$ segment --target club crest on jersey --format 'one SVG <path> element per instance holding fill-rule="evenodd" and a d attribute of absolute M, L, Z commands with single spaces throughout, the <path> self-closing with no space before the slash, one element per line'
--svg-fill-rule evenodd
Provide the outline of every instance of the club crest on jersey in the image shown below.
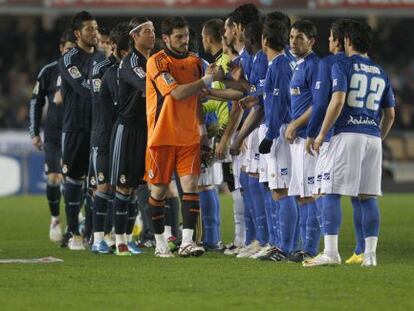
<path fill-rule="evenodd" d="M 65 174 L 68 172 L 68 169 L 66 164 L 65 163 L 62 167 L 62 173 Z"/>
<path fill-rule="evenodd" d="M 70 75 L 73 79 L 77 79 L 81 77 L 81 74 L 79 70 L 76 66 L 73 66 L 69 68 L 68 71 Z"/>
<path fill-rule="evenodd" d="M 150 169 L 148 172 L 148 176 L 151 180 L 152 179 L 154 178 L 154 174 L 152 170 Z"/>
<path fill-rule="evenodd" d="M 138 75 L 138 77 L 142 79 L 146 77 L 146 74 L 142 67 L 135 67 L 133 68 L 134 72 Z"/>
<path fill-rule="evenodd" d="M 98 179 L 101 183 L 102 182 L 105 180 L 105 177 L 103 173 L 101 172 L 100 171 L 98 175 Z"/>
<path fill-rule="evenodd" d="M 261 79 L 260 81 L 259 79 L 259 83 L 260 87 L 263 87 L 265 83 L 265 79 Z"/>
<path fill-rule="evenodd" d="M 297 88 L 290 88 L 290 94 L 293 95 L 297 96 L 301 94 L 300 89 L 300 87 L 295 87 Z"/>
<path fill-rule="evenodd" d="M 39 87 L 40 85 L 38 81 L 37 81 L 34 87 L 33 92 L 34 95 L 38 95 L 39 91 Z"/>
<path fill-rule="evenodd" d="M 92 82 L 93 90 L 96 94 L 97 93 L 100 91 L 102 81 L 101 83 L 101 79 L 93 79 Z"/>
<path fill-rule="evenodd" d="M 162 76 L 164 80 L 168 85 L 172 85 L 175 81 L 173 77 L 168 73 L 163 73 Z"/>
<path fill-rule="evenodd" d="M 123 174 L 122 174 L 119 179 L 119 180 L 121 184 L 125 184 L 126 182 L 126 176 Z"/>

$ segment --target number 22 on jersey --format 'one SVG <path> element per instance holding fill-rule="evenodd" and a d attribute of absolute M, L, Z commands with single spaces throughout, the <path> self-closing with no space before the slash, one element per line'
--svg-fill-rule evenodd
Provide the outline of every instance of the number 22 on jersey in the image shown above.
<path fill-rule="evenodd" d="M 379 103 L 382 97 L 385 87 L 385 83 L 384 79 L 377 77 L 373 77 L 369 79 L 368 75 L 356 73 L 352 75 L 350 83 L 350 90 L 348 94 L 347 103 L 350 107 L 359 108 L 363 108 L 365 103 L 366 108 L 373 111 L 377 111 L 379 108 Z"/>

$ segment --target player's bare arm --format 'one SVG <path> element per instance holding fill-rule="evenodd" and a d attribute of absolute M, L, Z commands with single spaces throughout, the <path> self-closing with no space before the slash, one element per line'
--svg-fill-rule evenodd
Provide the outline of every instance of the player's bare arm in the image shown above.
<path fill-rule="evenodd" d="M 258 97 L 249 95 L 239 100 L 238 105 L 243 109 L 249 109 L 255 106 L 259 103 L 259 101 Z"/>
<path fill-rule="evenodd" d="M 230 152 L 232 155 L 236 155 L 240 154 L 242 144 L 245 138 L 253 132 L 253 130 L 260 126 L 262 122 L 264 115 L 264 113 L 263 106 L 259 106 L 255 109 L 252 109 L 249 114 L 244 123 L 237 137 L 233 143 L 230 148 Z"/>
<path fill-rule="evenodd" d="M 394 122 L 395 116 L 395 111 L 394 107 L 390 107 L 392 108 L 386 108 L 382 109 L 382 117 L 380 125 L 381 133 L 381 139 L 384 140 L 387 136 Z"/>
<path fill-rule="evenodd" d="M 223 79 L 223 74 L 222 70 L 216 70 L 211 74 L 207 74 L 202 78 L 196 81 L 186 84 L 178 85 L 175 89 L 171 91 L 171 95 L 175 100 L 180 100 L 199 94 L 202 90 L 210 85 L 214 81 L 219 81 Z"/>
<path fill-rule="evenodd" d="M 243 114 L 243 110 L 237 104 L 233 102 L 231 110 L 228 124 L 224 132 L 219 144 L 217 146 L 215 151 L 216 153 L 216 158 L 220 160 L 224 159 L 226 155 L 229 142 L 232 136 L 236 130 L 241 120 Z"/>
<path fill-rule="evenodd" d="M 298 129 L 306 125 L 311 117 L 312 107 L 309 107 L 300 117 L 290 123 L 289 124 L 286 129 L 285 135 L 285 139 L 286 139 L 288 143 L 292 144 L 296 138 L 297 134 L 296 135 L 297 129 Z"/>
<path fill-rule="evenodd" d="M 334 92 L 330 102 L 319 134 L 314 142 L 313 149 L 317 153 L 319 154 L 319 149 L 322 145 L 327 134 L 329 130 L 338 118 L 341 112 L 345 102 L 346 94 L 345 92 Z"/>
<path fill-rule="evenodd" d="M 211 89 L 209 90 L 209 94 L 216 99 L 221 101 L 234 100 L 240 100 L 243 96 L 243 92 L 242 92 L 238 90 L 229 88 L 230 89 Z"/>

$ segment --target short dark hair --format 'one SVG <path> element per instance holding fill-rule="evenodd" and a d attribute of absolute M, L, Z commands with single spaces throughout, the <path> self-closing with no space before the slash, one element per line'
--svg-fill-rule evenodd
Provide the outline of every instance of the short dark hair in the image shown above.
<path fill-rule="evenodd" d="M 289 17 L 285 13 L 278 11 L 273 11 L 265 15 L 264 23 L 275 21 L 279 21 L 279 22 L 283 23 L 288 30 L 291 28 L 291 21 Z"/>
<path fill-rule="evenodd" d="M 267 43 L 270 48 L 277 51 L 283 51 L 288 41 L 289 36 L 288 29 L 284 23 L 280 21 L 276 20 L 269 20 L 263 24 L 263 38 L 267 40 Z"/>
<path fill-rule="evenodd" d="M 215 42 L 221 42 L 221 39 L 224 33 L 224 21 L 218 18 L 214 18 L 207 21 L 203 24 L 203 28 L 206 34 L 207 34 L 213 38 Z"/>
<path fill-rule="evenodd" d="M 100 26 L 99 29 L 99 33 L 103 36 L 109 36 L 110 32 L 107 28 L 103 27 Z"/>
<path fill-rule="evenodd" d="M 77 43 L 76 42 L 76 38 L 72 29 L 66 29 L 61 35 L 59 41 L 61 45 L 63 45 L 67 42 Z"/>
<path fill-rule="evenodd" d="M 238 25 L 239 24 L 241 24 L 244 28 L 250 23 L 254 21 L 260 21 L 261 17 L 260 11 L 257 8 L 254 4 L 248 3 L 249 4 L 245 4 L 241 5 L 234 10 L 227 18 L 229 19 L 230 24 L 234 23 Z"/>
<path fill-rule="evenodd" d="M 343 50 L 345 45 L 344 42 L 345 35 L 345 31 L 346 27 L 349 22 L 352 22 L 352 20 L 348 19 L 337 19 L 339 20 L 335 20 L 331 25 L 330 30 L 331 30 L 333 39 L 338 40 L 341 46 L 341 50 Z"/>
<path fill-rule="evenodd" d="M 309 20 L 303 19 L 305 20 L 299 20 L 294 23 L 291 28 L 299 31 L 304 33 L 309 39 L 315 39 L 317 35 L 317 31 L 316 27 L 313 22 L 312 22 Z"/>
<path fill-rule="evenodd" d="M 86 11 L 80 11 L 82 12 L 78 12 L 75 16 L 74 15 L 71 21 L 71 28 L 73 31 L 77 30 L 81 30 L 83 26 L 83 22 L 96 20 L 93 15 Z"/>
<path fill-rule="evenodd" d="M 261 45 L 261 41 L 263 29 L 263 25 L 261 22 L 257 21 L 253 21 L 247 25 L 244 31 L 245 40 L 249 41 L 251 45 L 259 46 Z"/>
<path fill-rule="evenodd" d="M 129 22 L 129 31 L 130 31 L 135 28 L 139 25 L 146 22 L 150 21 L 147 17 L 141 16 L 140 16 L 132 18 Z M 136 31 L 139 30 L 138 28 Z"/>
<path fill-rule="evenodd" d="M 372 31 L 370 27 L 366 23 L 353 20 L 348 22 L 345 28 L 345 33 L 344 37 L 349 39 L 353 47 L 357 52 L 362 53 L 367 53 L 372 43 Z"/>
<path fill-rule="evenodd" d="M 182 17 L 167 17 L 162 21 L 161 26 L 161 34 L 170 35 L 171 35 L 174 29 L 180 29 L 185 27 L 189 27 L 189 25 L 187 21 Z"/>
<path fill-rule="evenodd" d="M 129 28 L 129 24 L 126 22 L 121 22 L 123 23 L 118 23 L 111 31 L 109 34 L 109 40 L 116 44 L 118 50 L 122 50 L 127 51 L 129 48 L 129 33 L 130 29 Z"/>

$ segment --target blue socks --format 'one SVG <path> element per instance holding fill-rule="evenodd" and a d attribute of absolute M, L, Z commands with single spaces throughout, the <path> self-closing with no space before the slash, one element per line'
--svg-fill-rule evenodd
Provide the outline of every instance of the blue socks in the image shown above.
<path fill-rule="evenodd" d="M 217 192 L 215 188 L 199 192 L 200 201 L 200 205 L 202 213 L 203 233 L 203 242 L 204 244 L 213 248 L 217 246 L 217 245 L 220 240 L 220 205 L 218 196 Z"/>
<path fill-rule="evenodd" d="M 273 245 L 278 247 L 280 244 L 280 225 L 279 221 L 280 211 L 280 206 L 278 201 L 276 201 L 272 200 L 273 206 L 272 213 L 271 217 L 272 217 L 273 230 L 274 234 L 274 243 Z"/>
<path fill-rule="evenodd" d="M 256 237 L 260 244 L 262 246 L 266 245 L 269 241 L 269 235 L 267 225 L 266 215 L 265 208 L 265 198 L 262 192 L 260 183 L 258 178 L 252 177 L 249 176 L 249 186 L 251 193 L 254 207 L 254 211 L 256 228 Z"/>
<path fill-rule="evenodd" d="M 295 203 L 297 217 L 296 219 L 295 230 L 292 247 L 292 252 L 294 252 L 301 249 L 300 240 L 300 225 L 299 208 L 299 204 L 297 204 L 296 199 L 294 199 L 294 203 Z"/>
<path fill-rule="evenodd" d="M 215 187 L 213 190 L 214 191 L 213 194 L 215 201 L 215 212 L 213 222 L 213 226 L 214 230 L 213 232 L 214 240 L 217 240 L 217 244 L 220 240 L 221 242 L 221 206 L 219 196 L 217 191 Z"/>
<path fill-rule="evenodd" d="M 279 215 L 280 235 L 280 242 L 279 247 L 285 254 L 289 254 L 294 251 L 297 246 L 293 244 L 295 244 L 295 239 L 298 217 L 298 211 L 296 203 L 295 198 L 290 196 L 282 197 L 278 202 L 280 207 Z"/>
<path fill-rule="evenodd" d="M 341 196 L 336 194 L 328 194 L 323 197 L 323 209 L 324 231 L 325 235 L 338 235 L 342 219 L 341 203 L 340 200 Z"/>
<path fill-rule="evenodd" d="M 268 234 L 268 243 L 273 246 L 275 246 L 276 245 L 275 240 L 275 229 L 274 231 L 275 224 L 273 223 L 274 219 L 274 217 L 272 217 L 272 214 L 275 214 L 275 206 L 273 203 L 272 195 L 270 190 L 269 190 L 265 184 L 261 183 L 260 184 L 265 201 L 265 209 L 266 219 Z"/>
<path fill-rule="evenodd" d="M 351 200 L 353 208 L 353 219 L 355 236 L 356 242 L 356 246 L 354 252 L 358 255 L 364 253 L 365 247 L 365 242 L 363 229 L 362 222 L 362 210 L 361 203 L 358 197 L 352 197 Z"/>
<path fill-rule="evenodd" d="M 323 198 L 324 197 L 320 196 L 315 201 L 317 208 L 317 217 L 321 232 L 323 235 Z"/>
<path fill-rule="evenodd" d="M 240 172 L 240 183 L 242 187 L 242 195 L 244 206 L 244 213 L 246 229 L 246 239 L 245 244 L 248 245 L 254 240 L 256 239 L 255 221 L 254 214 L 253 203 L 249 186 L 249 181 L 248 174 L 244 172 Z"/>
<path fill-rule="evenodd" d="M 318 253 L 320 237 L 321 232 L 317 217 L 317 206 L 315 202 L 307 203 L 308 215 L 306 225 L 306 240 L 305 244 L 304 251 L 314 256 Z"/>
<path fill-rule="evenodd" d="M 308 205 L 306 204 L 298 204 L 299 212 L 299 220 L 300 234 L 302 245 L 302 249 L 304 249 L 306 242 L 306 227 L 308 215 Z"/>
<path fill-rule="evenodd" d="M 364 234 L 364 238 L 373 237 L 377 237 L 379 232 L 380 220 L 380 215 L 377 198 L 368 198 L 370 199 L 360 201 L 361 206 L 362 210 L 362 225 Z"/>

